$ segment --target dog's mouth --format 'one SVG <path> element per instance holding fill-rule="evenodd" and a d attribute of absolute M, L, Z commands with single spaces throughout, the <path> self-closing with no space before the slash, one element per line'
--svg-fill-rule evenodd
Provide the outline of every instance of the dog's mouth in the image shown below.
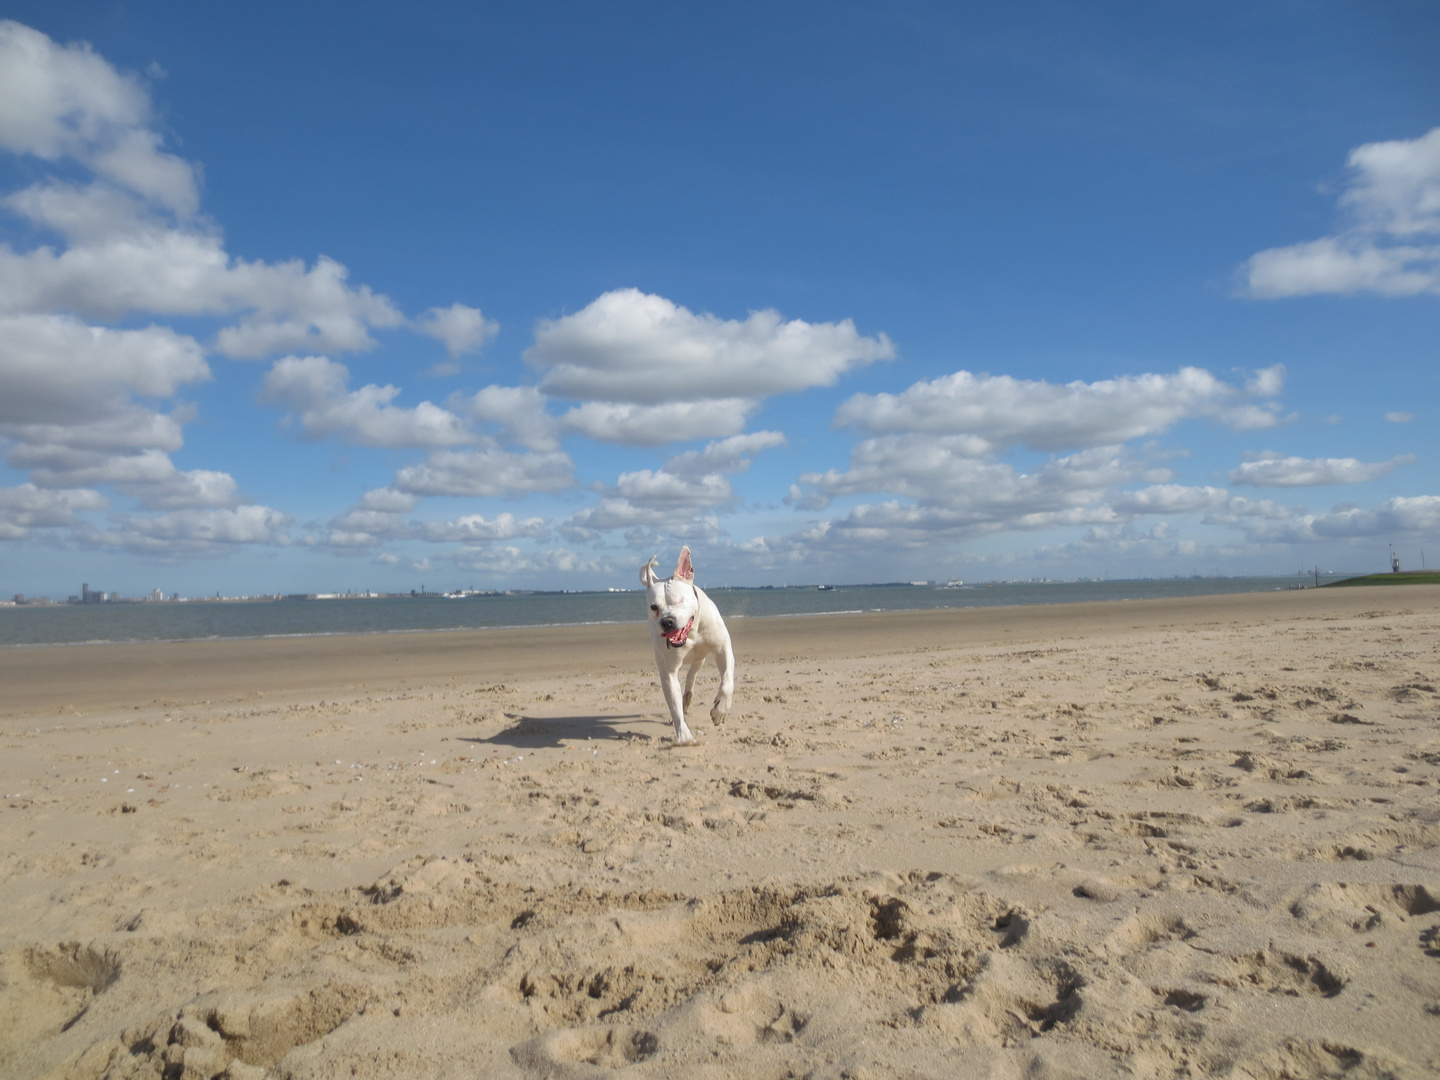
<path fill-rule="evenodd" d="M 678 648 L 685 645 L 694 623 L 693 616 L 684 626 L 664 635 L 670 647 Z"/>

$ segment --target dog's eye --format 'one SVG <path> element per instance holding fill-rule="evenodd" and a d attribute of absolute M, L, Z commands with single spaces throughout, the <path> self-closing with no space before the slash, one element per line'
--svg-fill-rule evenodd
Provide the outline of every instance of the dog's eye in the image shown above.
<path fill-rule="evenodd" d="M 660 609 L 658 605 L 654 605 L 650 605 L 650 610 L 653 612 L 658 613 Z"/>

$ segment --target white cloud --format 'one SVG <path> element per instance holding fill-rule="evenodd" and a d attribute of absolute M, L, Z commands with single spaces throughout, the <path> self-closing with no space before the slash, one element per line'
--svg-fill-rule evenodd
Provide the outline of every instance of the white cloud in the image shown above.
<path fill-rule="evenodd" d="M 1414 418 L 1412 413 L 1401 411 L 1395 411 L 1385 413 L 1385 421 L 1392 423 L 1401 424 L 1411 422 Z"/>
<path fill-rule="evenodd" d="M 60 234 L 72 243 L 89 244 L 120 236 L 133 237 L 165 228 L 162 219 L 134 196 L 99 183 L 83 186 L 51 180 L 19 191 L 0 199 L 0 205 L 34 225 Z"/>
<path fill-rule="evenodd" d="M 557 523 L 556 530 L 563 539 L 575 544 L 597 544 L 603 541 L 604 537 L 600 531 L 569 523 Z"/>
<path fill-rule="evenodd" d="M 662 471 L 641 470 L 619 476 L 614 494 L 608 494 L 573 516 L 570 526 L 584 530 L 647 529 L 659 535 L 677 536 L 700 520 L 714 518 L 708 511 L 729 506 L 737 500 L 729 479 L 719 475 L 681 477 Z"/>
<path fill-rule="evenodd" d="M 154 480 L 130 482 L 117 482 L 116 486 L 121 492 L 134 498 L 146 509 L 163 510 L 234 506 L 242 502 L 234 478 L 226 472 L 199 469 L 182 471 L 174 469 L 172 464 L 172 470 Z"/>
<path fill-rule="evenodd" d="M 376 555 L 373 561 L 379 565 L 395 567 L 403 567 L 417 573 L 431 573 L 435 568 L 431 561 L 427 558 L 417 560 L 412 558 L 400 556 L 393 553 L 385 552 Z"/>
<path fill-rule="evenodd" d="M 415 523 L 412 532 L 417 538 L 432 542 L 463 542 L 469 544 L 481 544 L 495 541 L 522 538 L 545 540 L 551 535 L 548 523 L 543 519 L 536 517 L 521 519 L 508 512 L 503 512 L 490 519 L 477 515 L 465 515 L 452 521 Z"/>
<path fill-rule="evenodd" d="M 252 358 L 298 349 L 333 352 L 374 348 L 370 328 L 400 326 L 405 320 L 386 297 L 346 284 L 346 268 L 324 256 L 308 269 L 300 259 L 273 264 L 234 259 L 224 251 L 218 231 L 198 217 L 196 168 L 162 149 L 152 123 L 148 91 L 135 77 L 118 72 L 85 45 L 59 46 L 38 31 L 8 21 L 0 23 L 0 148 L 56 163 L 69 158 L 97 178 L 83 185 L 53 178 L 3 199 L 4 208 L 67 240 L 63 251 L 44 245 L 22 254 L 0 244 L 0 312 L 68 312 L 90 319 L 115 319 L 131 314 L 239 316 L 239 323 L 220 329 L 215 346 L 229 356 Z M 460 331 L 452 318 L 445 325 L 452 341 Z"/>
<path fill-rule="evenodd" d="M 512 579 L 517 575 L 533 573 L 553 574 L 592 573 L 609 573 L 613 571 L 612 565 L 603 559 L 587 558 L 574 551 L 559 549 L 528 553 L 517 547 L 492 547 L 468 548 L 455 556 L 454 563 L 463 569 L 504 579 Z"/>
<path fill-rule="evenodd" d="M 0 488 L 0 540 L 21 540 L 30 538 L 34 529 L 75 525 L 78 512 L 88 510 L 103 510 L 108 504 L 98 492 L 73 490 L 51 491 L 40 489 L 31 482 L 19 486 Z"/>
<path fill-rule="evenodd" d="M 538 389 L 531 387 L 490 385 L 469 396 L 456 394 L 451 400 L 451 406 L 483 422 L 497 425 L 500 441 L 535 451 L 552 451 L 559 448 L 558 424 L 546 411 L 546 398 Z"/>
<path fill-rule="evenodd" d="M 656 446 L 677 441 L 733 435 L 743 430 L 747 416 L 759 405 L 753 399 L 727 398 L 716 400 L 643 405 L 629 403 L 587 402 L 571 409 L 560 418 L 562 427 L 602 441 L 641 446 Z"/>
<path fill-rule="evenodd" d="M 661 470 L 640 470 L 621 474 L 617 479 L 616 491 L 620 498 L 633 505 L 648 505 L 667 515 L 674 515 L 690 508 L 722 505 L 733 501 L 734 493 L 730 482 L 721 474 L 713 474 L 683 477 Z"/>
<path fill-rule="evenodd" d="M 1230 495 L 1222 489 L 1211 487 L 1195 487 L 1173 484 L 1151 485 L 1143 489 L 1116 493 L 1107 501 L 1115 513 L 1128 518 L 1161 514 L 1191 514 L 1225 505 Z"/>
<path fill-rule="evenodd" d="M 1415 139 L 1364 144 L 1349 154 L 1347 184 L 1338 202 L 1348 216 L 1347 227 L 1331 236 L 1256 253 L 1240 269 L 1247 295 L 1264 299 L 1324 293 L 1373 292 L 1390 296 L 1407 296 L 1440 290 L 1440 201 L 1440 131 L 1440 126 Z"/>
<path fill-rule="evenodd" d="M 133 396 L 172 398 L 182 387 L 211 377 L 201 347 L 191 338 L 162 326 L 127 331 L 92 327 L 72 317 L 46 314 L 0 315 L 0 438 L 7 441 L 4 458 L 13 468 L 30 470 L 30 480 L 42 488 L 86 488 L 107 483 L 151 509 L 234 505 L 238 500 L 234 480 L 226 473 L 207 470 L 179 471 L 168 456 L 182 445 L 182 425 L 192 414 L 184 407 L 167 415 L 137 403 Z"/>
<path fill-rule="evenodd" d="M 1389 473 L 1398 465 L 1411 463 L 1416 459 L 1410 455 L 1398 456 L 1387 462 L 1365 463 L 1353 458 L 1330 458 L 1310 459 L 1267 452 L 1253 456 L 1228 474 L 1232 484 L 1253 486 L 1292 487 L 1343 484 L 1367 482 Z"/>
<path fill-rule="evenodd" d="M 458 358 L 462 355 L 479 352 L 485 343 L 498 334 L 499 324 L 491 320 L 487 320 L 479 309 L 456 303 L 447 308 L 433 307 L 411 323 L 414 329 L 443 343 L 446 347 L 448 364 L 440 366 L 440 370 L 451 374 L 458 369 Z"/>
<path fill-rule="evenodd" d="M 64 469 L 70 454 L 88 451 L 104 451 L 129 454 L 149 449 L 178 450 L 183 444 L 183 424 L 193 417 L 193 410 L 181 407 L 165 415 L 123 400 L 114 402 L 111 414 L 87 420 L 82 414 L 69 423 L 0 424 L 0 438 L 12 440 L 14 444 L 5 453 L 6 460 L 18 468 L 53 466 Z"/>
<path fill-rule="evenodd" d="M 290 410 L 298 415 L 305 437 L 312 439 L 334 437 L 350 444 L 391 448 L 448 446 L 476 440 L 459 417 L 425 400 L 413 408 L 401 408 L 390 403 L 400 394 L 399 387 L 368 385 L 352 392 L 347 389 L 349 371 L 345 365 L 320 356 L 290 357 L 277 361 L 264 380 L 261 401 Z"/>
<path fill-rule="evenodd" d="M 512 453 L 491 446 L 474 450 L 433 452 L 424 463 L 400 469 L 393 487 L 400 491 L 425 496 L 496 496 L 560 490 L 573 486 L 573 462 L 562 452 L 538 453 Z"/>
<path fill-rule="evenodd" d="M 1341 196 L 1341 202 L 1370 228 L 1401 236 L 1440 234 L 1440 126 L 1413 140 L 1396 140 L 1365 144 L 1351 152 L 1348 163 L 1352 174 L 1352 186 Z"/>
<path fill-rule="evenodd" d="M 1300 508 L 1280 507 L 1272 503 L 1243 505 L 1237 513 L 1232 501 L 1232 516 L 1217 516 L 1215 520 L 1241 528 L 1250 543 L 1291 544 L 1390 538 L 1405 536 L 1422 537 L 1440 529 L 1440 496 L 1395 497 L 1369 509 L 1344 503 L 1323 514 L 1311 514 Z"/>
<path fill-rule="evenodd" d="M 228 473 L 206 470 L 179 471 L 166 453 L 152 447 L 126 454 L 103 453 L 66 447 L 19 447 L 6 455 L 10 464 L 29 466 L 32 481 L 45 488 L 79 488 L 111 483 L 119 492 L 136 499 L 146 509 L 167 510 L 201 507 L 234 506 L 240 502 L 235 481 Z"/>
<path fill-rule="evenodd" d="M 312 546 L 324 547 L 336 554 L 353 554 L 372 549 L 383 541 L 383 537 L 367 531 L 338 528 L 330 528 L 315 538 L 305 538 L 302 543 Z"/>
<path fill-rule="evenodd" d="M 114 415 L 128 406 L 128 394 L 170 398 L 183 385 L 209 379 L 210 373 L 201 348 L 192 338 L 157 325 L 138 330 L 114 330 L 92 327 L 72 317 L 44 314 L 0 315 L 0 424 L 76 423 Z"/>
<path fill-rule="evenodd" d="M 300 259 L 269 265 L 238 260 L 212 283 L 229 301 L 224 310 L 252 309 L 237 325 L 223 328 L 216 337 L 216 348 L 230 357 L 256 359 L 284 351 L 310 350 L 328 352 L 364 351 L 377 345 L 368 328 L 398 326 L 404 320 L 386 296 L 373 293 L 368 286 L 349 287 L 346 267 L 322 255 L 308 271 Z"/>
<path fill-rule="evenodd" d="M 928 432 L 952 437 L 947 446 L 950 453 L 982 458 L 1018 446 L 1051 452 L 1120 443 L 1165 431 L 1182 420 L 1205 416 L 1244 430 L 1276 424 L 1275 407 L 1258 407 L 1244 400 L 1246 392 L 1272 397 L 1282 388 L 1284 369 L 1278 365 L 1258 373 L 1243 392 L 1202 369 L 1187 367 L 1171 375 L 1147 374 L 1086 383 L 1078 381 L 1062 385 L 1007 376 L 976 375 L 964 370 L 931 381 L 916 383 L 900 394 L 857 394 L 842 404 L 836 415 L 836 426 L 860 428 L 876 432 Z"/>
<path fill-rule="evenodd" d="M 289 515 L 265 506 L 251 505 L 227 509 L 184 509 L 147 517 L 132 516 L 123 518 L 109 528 L 97 528 L 80 532 L 79 539 L 90 546 L 119 548 L 161 559 L 171 559 L 221 554 L 241 545 L 282 545 L 289 542 L 285 530 L 292 521 Z"/>
<path fill-rule="evenodd" d="M 1068 490 L 1058 478 L 1016 473 L 1006 465 L 971 463 L 988 472 L 976 480 L 993 485 L 966 498 L 912 503 L 894 500 L 857 506 L 846 515 L 786 536 L 762 536 L 737 547 L 774 567 L 777 561 L 803 567 L 846 565 L 849 573 L 873 575 L 871 580 L 907 576 L 896 566 L 932 567 L 947 560 L 946 544 L 1025 533 L 1085 529 L 1079 540 L 1059 548 L 1046 544 L 1028 554 L 1064 559 L 1084 548 L 1103 546 L 1112 552 L 1154 557 L 1196 554 L 1198 544 L 1179 536 L 1176 527 L 1165 519 L 1140 530 L 1136 522 L 1146 517 L 1195 515 L 1211 508 L 1225 508 L 1231 497 L 1222 489 L 1162 484 L 1127 492 L 1077 486 Z M 1015 558 L 1009 554 L 971 557 L 1002 561 Z M 1092 461 L 1077 472 L 1094 474 L 1097 463 Z M 1017 538 L 1010 550 L 1025 551 Z"/>
<path fill-rule="evenodd" d="M 150 484 L 168 479 L 177 471 L 168 454 L 154 448 L 146 448 L 129 454 L 113 454 L 51 444 L 19 446 L 11 449 L 5 458 L 13 467 L 29 469 L 33 478 L 46 488 L 70 488 L 91 486 L 102 483 Z"/>
<path fill-rule="evenodd" d="M 1137 543 L 1136 551 L 1180 553 L 1189 540 L 1177 537 L 1174 526 L 1162 521 L 1151 526 L 1143 536 L 1131 527 L 1139 518 L 1203 516 L 1212 523 L 1252 527 L 1252 518 L 1274 515 L 1274 509 L 1238 499 L 1222 488 L 1176 484 L 1169 468 L 1157 462 L 1153 446 L 1138 454 L 1119 446 L 1095 447 L 1052 459 L 1027 472 L 995 459 L 977 457 L 971 436 L 908 434 L 883 436 L 862 441 L 853 449 L 850 469 L 804 474 L 786 501 L 801 510 L 824 510 L 833 498 L 876 493 L 896 494 L 902 498 L 858 505 L 840 517 L 787 536 L 762 538 L 758 549 L 768 557 L 791 557 L 807 551 L 830 558 L 880 558 L 889 550 L 935 551 L 935 545 L 1000 534 L 1089 527 L 1093 542 Z M 1146 486 L 1129 488 L 1138 479 Z"/>
<path fill-rule="evenodd" d="M 1008 463 L 975 459 L 966 439 L 907 435 L 864 440 L 852 450 L 850 469 L 802 474 L 800 481 L 828 500 L 838 496 L 888 492 L 931 504 L 964 507 L 986 519 L 1056 509 L 1095 501 L 1109 488 L 1138 479 L 1169 479 L 1169 472 L 1114 447 L 1098 447 L 1049 461 L 1031 473 L 1023 473 Z"/>
<path fill-rule="evenodd" d="M 712 442 L 701 450 L 685 452 L 672 458 L 664 467 L 668 473 L 685 476 L 718 472 L 735 473 L 748 470 L 755 454 L 786 444 L 786 438 L 781 432 L 768 430 L 738 435 Z"/>
<path fill-rule="evenodd" d="M 1254 500 L 1232 494 L 1223 505 L 1218 506 L 1202 520 L 1207 524 L 1240 525 L 1248 521 L 1260 520 L 1273 521 L 1287 521 L 1305 513 L 1304 508 L 1281 505 L 1272 499 Z"/>
<path fill-rule="evenodd" d="M 556 397 L 652 405 L 664 403 L 759 396 L 831 384 L 848 369 L 895 356 L 894 346 L 884 334 L 871 338 L 859 334 L 852 321 L 812 324 L 799 320 L 786 321 L 774 310 L 753 312 L 744 320 L 723 320 L 711 314 L 697 315 L 663 297 L 643 293 L 634 288 L 606 292 L 577 314 L 540 322 L 525 358 L 544 373 L 540 389 Z"/>
<path fill-rule="evenodd" d="M 234 358 L 253 359 L 288 351 L 344 352 L 369 350 L 377 344 L 369 329 L 397 326 L 404 320 L 386 296 L 347 285 L 348 271 L 341 264 L 322 256 L 309 268 L 299 259 L 270 264 L 229 257 L 215 234 L 132 221 L 127 230 L 77 242 L 58 254 L 48 246 L 22 254 L 0 244 L 0 311 L 72 311 L 88 318 L 113 319 L 140 312 L 169 316 L 240 316 L 239 323 L 221 328 L 214 343 L 219 352 Z M 120 204 L 111 201 L 92 207 L 85 225 L 95 227 Z M 9 206 L 34 208 L 38 198 Z"/>
<path fill-rule="evenodd" d="M 319 542 L 341 548 L 373 547 L 386 538 L 403 536 L 407 534 L 405 519 L 418 503 L 419 497 L 387 487 L 366 492 L 357 505 L 331 521 Z"/>
<path fill-rule="evenodd" d="M 1325 538 L 1346 537 L 1376 537 L 1402 534 L 1433 533 L 1440 529 L 1440 496 L 1394 497 L 1377 506 L 1367 509 L 1354 508 L 1340 509 L 1312 518 L 1308 524 L 1316 536 Z"/>
<path fill-rule="evenodd" d="M 1256 397 L 1273 398 L 1279 395 L 1283 389 L 1286 375 L 1286 370 L 1283 364 L 1277 364 L 1254 372 L 1245 385 L 1246 392 Z"/>
<path fill-rule="evenodd" d="M 624 531 L 625 545 L 630 549 L 653 551 L 676 544 L 703 545 L 712 550 L 725 544 L 724 533 L 716 516 L 711 513 L 669 522 L 661 529 L 637 525 Z"/>
<path fill-rule="evenodd" d="M 1296 413 L 1281 417 L 1278 404 L 1272 402 L 1262 405 L 1248 403 L 1235 406 L 1224 412 L 1220 418 L 1222 423 L 1231 430 L 1237 432 L 1245 432 L 1269 429 L 1294 420 Z"/>
<path fill-rule="evenodd" d="M 1327 293 L 1373 292 L 1388 296 L 1411 296 L 1440 289 L 1440 247 L 1379 246 L 1376 238 L 1367 232 L 1327 238 L 1256 253 L 1244 266 L 1249 295 L 1259 300 Z"/>
<path fill-rule="evenodd" d="M 668 515 L 652 506 L 639 506 L 619 497 L 607 496 L 601 498 L 594 504 L 576 513 L 569 524 L 572 529 L 581 530 L 580 536 L 597 535 L 607 530 L 657 527 L 667 523 L 667 518 L 674 518 L 678 522 L 683 522 L 687 518 Z"/>
<path fill-rule="evenodd" d="M 1144 531 L 1129 522 L 1119 525 L 1096 525 L 1088 527 L 1076 540 L 1067 544 L 1042 548 L 1041 553 L 1050 559 L 1064 563 L 1076 558 L 1091 562 L 1098 558 L 1108 561 L 1119 558 L 1132 565 L 1138 560 L 1155 561 L 1172 565 L 1175 558 L 1196 558 L 1227 557 L 1235 552 L 1212 546 L 1203 546 L 1195 541 L 1177 538 L 1172 527 L 1164 521 Z"/>
<path fill-rule="evenodd" d="M 418 498 L 411 494 L 394 490 L 393 488 L 380 488 L 366 492 L 358 505 L 363 510 L 402 516 L 412 511 L 418 502 Z"/>
<path fill-rule="evenodd" d="M 685 538 L 701 533 L 707 536 L 719 532 L 711 511 L 732 505 L 738 500 L 732 484 L 725 474 L 748 470 L 756 453 L 784 444 L 785 438 L 780 432 L 762 431 L 712 442 L 700 450 L 676 455 L 661 470 L 639 470 L 620 474 L 615 487 L 592 506 L 576 513 L 569 524 L 579 537 L 589 537 L 598 531 L 618 529 L 649 530 L 655 535 Z"/>
<path fill-rule="evenodd" d="M 152 119 L 148 93 L 136 78 L 119 73 L 85 44 L 59 46 L 42 33 L 13 21 L 0 21 L 0 147 L 51 162 L 70 156 L 99 174 L 181 215 L 193 214 L 199 205 L 195 171 L 188 163 L 159 149 L 161 138 L 150 126 Z"/>

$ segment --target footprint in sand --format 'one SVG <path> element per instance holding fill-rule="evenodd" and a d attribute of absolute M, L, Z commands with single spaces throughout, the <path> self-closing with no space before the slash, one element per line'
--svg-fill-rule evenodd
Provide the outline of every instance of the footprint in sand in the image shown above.
<path fill-rule="evenodd" d="M 70 1029 L 86 1014 L 95 998 L 111 987 L 120 976 L 121 968 L 118 957 L 107 950 L 95 949 L 71 942 L 55 947 L 40 947 L 13 951 L 0 958 L 0 1062 L 7 1052 L 33 1040 L 46 1038 Z"/>
<path fill-rule="evenodd" d="M 615 1069 L 626 1068 L 651 1056 L 659 1049 L 659 1039 L 651 1032 L 622 1026 L 599 1026 L 556 1030 L 513 1047 L 509 1053 L 517 1065 L 548 1077 L 591 1076 L 591 1070 L 582 1067 L 587 1065 Z"/>

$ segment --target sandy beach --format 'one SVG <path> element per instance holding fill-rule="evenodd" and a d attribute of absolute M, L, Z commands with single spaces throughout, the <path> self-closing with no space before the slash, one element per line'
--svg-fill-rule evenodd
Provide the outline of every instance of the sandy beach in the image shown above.
<path fill-rule="evenodd" d="M 735 714 L 721 727 L 692 707 L 699 747 L 673 750 L 644 625 L 0 650 L 0 1075 L 17 1078 L 504 1077 L 937 1077 L 1429 1077 L 1440 1065 L 1440 588 L 1399 586 L 1096 604 L 732 621 L 739 662 Z"/>

